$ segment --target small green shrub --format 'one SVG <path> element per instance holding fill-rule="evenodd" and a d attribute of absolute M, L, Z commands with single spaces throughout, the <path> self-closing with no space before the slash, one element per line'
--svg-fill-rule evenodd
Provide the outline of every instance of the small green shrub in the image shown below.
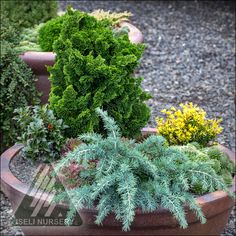
<path fill-rule="evenodd" d="M 232 184 L 232 177 L 235 173 L 235 164 L 228 158 L 226 154 L 225 154 L 216 147 L 218 146 L 214 146 L 203 148 L 198 145 L 199 144 L 194 143 L 190 143 L 190 144 L 183 146 L 176 146 L 175 148 L 179 149 L 182 152 L 192 161 L 197 162 L 195 163 L 202 162 L 208 162 L 218 175 L 222 177 L 224 181 L 227 186 L 231 186 Z M 204 186 L 204 181 L 200 181 L 193 187 L 193 191 L 198 194 L 202 194 L 210 191 L 209 190 L 209 189 Z"/>
<path fill-rule="evenodd" d="M 217 173 L 222 176 L 225 182 L 228 186 L 231 186 L 232 184 L 232 175 L 234 175 L 236 173 L 235 164 L 233 161 L 228 158 L 226 154 L 219 150 L 219 148 L 213 146 L 213 147 L 206 148 L 204 151 L 209 157 L 209 158 L 215 162 L 219 162 L 220 163 L 220 167 L 218 171 L 216 170 Z"/>
<path fill-rule="evenodd" d="M 1 13 L 3 12 L 9 19 L 11 23 L 16 23 L 20 29 L 33 27 L 37 24 L 44 22 L 45 22 L 50 19 L 57 16 L 57 14 L 58 6 L 57 1 L 51 0 L 50 1 L 46 0 L 39 0 L 35 1 L 31 0 L 32 1 L 24 0 L 8 0 L 6 1 L 1 1 Z"/>
<path fill-rule="evenodd" d="M 65 140 L 63 133 L 66 127 L 61 119 L 57 120 L 53 114 L 53 112 L 47 108 L 47 106 L 36 106 L 32 107 L 19 108 L 15 110 L 16 114 L 17 114 L 14 119 L 16 120 L 20 127 L 20 135 L 17 139 L 24 144 L 23 153 L 24 156 L 33 160 L 39 159 L 45 161 L 54 161 L 60 157 L 61 150 Z"/>
<path fill-rule="evenodd" d="M 95 223 L 101 224 L 105 217 L 111 213 L 115 213 L 116 219 L 122 222 L 124 231 L 130 230 L 130 226 L 134 219 L 135 215 L 135 210 L 138 208 L 145 212 L 151 212 L 161 207 L 168 209 L 179 222 L 182 228 L 186 228 L 188 224 L 185 217 L 184 205 L 187 204 L 195 213 L 202 223 L 206 221 L 202 212 L 194 197 L 190 191 L 200 181 L 204 181 L 204 187 L 211 191 L 221 189 L 232 195 L 227 188 L 222 178 L 218 176 L 208 161 L 200 162 L 196 162 L 191 160 L 175 147 L 168 147 L 166 140 L 162 136 L 150 135 L 143 143 L 137 143 L 133 140 L 125 139 L 121 137 L 120 129 L 112 118 L 109 117 L 107 112 L 97 109 L 95 110 L 101 117 L 107 132 L 107 137 L 103 138 L 100 134 L 92 133 L 83 134 L 79 137 L 84 143 L 80 145 L 57 163 L 55 170 L 56 173 L 60 173 L 61 169 L 69 166 L 73 163 L 79 177 L 79 186 L 74 183 L 74 188 L 66 190 L 55 197 L 54 201 L 69 200 L 70 204 L 70 211 L 68 214 L 68 223 L 72 222 L 73 217 L 77 211 L 84 207 L 89 208 L 96 208 L 98 212 Z M 96 161 L 96 165 L 90 168 L 91 161 Z"/>
<path fill-rule="evenodd" d="M 44 24 L 39 30 L 38 35 L 38 42 L 43 51 L 53 51 L 53 46 L 52 48 L 54 41 L 55 41 L 59 38 L 60 32 L 62 28 L 62 25 L 67 15 L 66 14 L 52 19 Z"/>
<path fill-rule="evenodd" d="M 15 27 L 11 24 L 7 18 L 2 15 L 1 18 L 1 52 L 0 69 L 1 77 L 0 84 L 1 88 L 0 93 L 0 134 L 1 138 L 0 143 L 0 150 L 1 152 L 7 147 L 14 143 L 15 138 L 15 134 L 17 131 L 15 123 L 12 119 L 14 115 L 14 109 L 32 104 L 36 104 L 39 102 L 38 95 L 35 87 L 35 83 L 36 79 L 33 75 L 31 70 L 19 57 L 15 50 L 15 46 L 19 43 L 19 32 L 17 32 Z"/>
<path fill-rule="evenodd" d="M 134 71 L 138 64 L 145 46 L 132 44 L 129 40 L 127 34 L 123 34 L 119 36 L 114 36 L 112 29 L 107 21 L 99 21 L 85 13 L 69 10 L 59 38 L 54 44 L 54 51 L 57 55 L 56 62 L 53 67 L 49 67 L 51 85 L 52 85 L 49 99 L 51 109 L 55 112 L 56 116 L 62 118 L 69 127 L 67 134 L 68 137 L 75 137 L 79 134 L 88 131 L 103 132 L 103 128 L 98 118 L 95 113 L 95 108 L 101 106 L 108 111 L 109 114 L 114 117 L 121 128 L 122 135 L 131 137 L 140 134 L 140 129 L 146 125 L 150 117 L 150 110 L 144 101 L 151 97 L 149 94 L 143 91 L 140 85 L 143 78 L 138 78 L 133 76 Z"/>

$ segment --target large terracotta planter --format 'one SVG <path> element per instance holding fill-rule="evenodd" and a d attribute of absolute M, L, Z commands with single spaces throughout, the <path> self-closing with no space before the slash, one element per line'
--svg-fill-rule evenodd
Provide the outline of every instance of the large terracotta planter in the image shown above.
<path fill-rule="evenodd" d="M 45 227 L 39 226 L 24 226 L 22 229 L 26 235 L 219 235 L 223 230 L 227 222 L 235 202 L 223 191 L 215 191 L 215 192 L 198 197 L 197 201 L 200 205 L 207 219 L 207 224 L 201 224 L 192 212 L 186 207 L 186 215 L 189 226 L 187 229 L 180 229 L 178 223 L 173 217 L 170 212 L 164 209 L 160 209 L 150 213 L 143 213 L 139 210 L 136 211 L 135 219 L 131 227 L 131 231 L 127 232 L 121 231 L 121 223 L 116 220 L 114 214 L 110 214 L 104 221 L 102 226 L 98 226 L 94 224 L 94 221 L 97 211 L 84 209 L 79 212 L 81 218 L 83 223 L 79 226 L 72 226 L 68 227 L 62 226 L 49 226 Z M 17 179 L 9 169 L 9 162 L 15 157 L 22 147 L 21 145 L 15 145 L 3 153 L 1 157 L 1 186 L 2 190 L 9 199 L 14 210 L 16 210 L 24 197 L 27 196 L 30 204 L 35 196 L 28 194 L 29 185 L 28 186 Z M 231 160 L 235 161 L 235 154 L 227 148 L 220 146 L 221 150 L 227 154 Z M 64 204 L 57 204 L 55 207 L 61 211 L 68 211 L 68 206 Z M 155 133 L 155 129 L 144 129 L 142 133 Z M 39 199 L 47 201 L 47 194 L 44 193 Z M 22 211 L 28 212 L 29 206 L 25 205 Z M 235 192 L 235 176 L 232 189 L 231 190 Z"/>
<path fill-rule="evenodd" d="M 51 66 L 54 65 L 55 61 L 55 57 L 56 55 L 52 52 L 37 52 L 29 51 L 22 54 L 20 56 L 31 69 L 38 79 L 36 83 L 36 87 L 38 91 L 42 92 L 43 94 L 41 98 L 41 103 L 44 104 L 48 102 L 48 100 L 50 89 L 50 81 L 48 80 L 49 74 L 47 70 L 47 66 Z M 121 27 L 127 26 L 129 29 L 129 33 L 128 33 L 130 41 L 133 43 L 138 44 L 143 42 L 143 36 L 140 30 L 133 25 L 127 22 L 122 22 L 121 21 L 120 26 Z"/>

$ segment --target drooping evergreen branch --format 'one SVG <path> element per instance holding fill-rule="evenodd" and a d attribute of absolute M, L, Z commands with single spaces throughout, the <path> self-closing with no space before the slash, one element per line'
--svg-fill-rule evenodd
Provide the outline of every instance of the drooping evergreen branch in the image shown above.
<path fill-rule="evenodd" d="M 84 143 L 79 146 L 59 162 L 55 170 L 58 174 L 61 168 L 73 161 L 84 166 L 79 175 L 82 183 L 78 188 L 65 190 L 69 196 L 70 202 L 75 204 L 68 215 L 69 223 L 73 215 L 74 209 L 78 210 L 84 207 L 94 207 L 98 210 L 98 214 L 95 223 L 102 224 L 102 222 L 109 213 L 114 212 L 117 220 L 121 221 L 123 225 L 123 230 L 128 231 L 135 217 L 135 209 L 139 208 L 145 212 L 150 212 L 162 207 L 170 211 L 177 220 L 182 228 L 187 228 L 187 222 L 185 216 L 185 204 L 191 209 L 202 223 L 207 222 L 191 191 L 201 182 L 204 189 L 211 191 L 218 189 L 223 190 L 230 194 L 222 178 L 218 176 L 209 162 L 195 162 L 177 147 L 168 146 L 164 138 L 159 136 L 153 135 L 149 137 L 142 143 L 136 143 L 132 140 L 128 140 L 121 137 L 119 129 L 113 119 L 107 115 L 107 113 L 98 108 L 96 111 L 101 117 L 108 132 L 106 138 L 94 133 L 82 135 L 80 137 Z M 96 161 L 95 169 L 87 169 L 90 165 L 91 161 Z M 56 197 L 59 199 L 66 199 L 65 192 Z M 85 182 L 89 172 L 92 182 Z"/>

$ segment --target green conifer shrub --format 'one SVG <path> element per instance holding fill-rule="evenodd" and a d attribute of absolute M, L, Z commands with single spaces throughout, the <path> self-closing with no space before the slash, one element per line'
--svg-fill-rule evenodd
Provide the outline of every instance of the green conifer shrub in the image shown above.
<path fill-rule="evenodd" d="M 65 14 L 66 15 L 59 16 L 55 18 L 48 21 L 43 25 L 40 28 L 38 32 L 38 42 L 42 50 L 48 52 L 53 51 L 53 44 L 59 37 L 63 22 L 67 15 Z"/>
<path fill-rule="evenodd" d="M 134 77 L 133 73 L 139 62 L 141 56 L 144 49 L 143 45 L 132 44 L 129 40 L 127 34 L 123 34 L 115 36 L 110 25 L 109 21 L 105 20 L 98 21 L 93 17 L 79 11 L 68 10 L 67 16 L 64 22 L 59 39 L 54 44 L 54 51 L 56 54 L 56 62 L 54 66 L 49 68 L 51 85 L 52 85 L 49 99 L 51 108 L 58 117 L 63 119 L 65 123 L 69 126 L 67 136 L 74 137 L 83 132 L 94 131 L 100 133 L 104 131 L 95 112 L 96 107 L 103 107 L 117 122 L 121 129 L 122 135 L 130 137 L 140 134 L 140 129 L 146 125 L 150 117 L 150 110 L 144 102 L 151 96 L 142 90 L 141 86 L 142 78 L 138 77 Z"/>
<path fill-rule="evenodd" d="M 235 175 L 236 171 L 235 163 L 227 157 L 227 155 L 219 150 L 220 149 L 215 146 L 207 148 L 203 151 L 209 156 L 209 158 L 215 162 L 216 162 L 220 163 L 220 167 L 217 172 L 217 169 L 216 171 L 217 173 L 222 176 L 226 184 L 230 186 L 232 185 L 232 175 Z"/>
<path fill-rule="evenodd" d="M 35 1 L 31 0 L 3 0 L 5 1 L 1 1 L 1 13 L 5 14 L 9 19 L 11 23 L 16 23 L 20 29 L 33 27 L 37 24 L 44 22 L 57 16 L 58 5 L 56 0 L 39 0 Z"/>
<path fill-rule="evenodd" d="M 63 15 L 57 17 L 57 18 L 49 20 L 45 24 L 41 26 L 39 31 L 38 34 L 38 42 L 40 46 L 43 51 L 53 51 L 53 43 L 59 38 L 60 32 L 62 28 L 63 23 L 67 16 L 67 14 L 63 14 Z M 122 21 L 128 21 L 128 17 L 131 16 L 131 13 L 125 11 L 125 12 L 118 13 L 114 12 L 100 10 L 96 10 L 95 12 L 89 13 L 88 14 L 94 17 L 98 20 L 104 20 L 104 19 L 110 23 L 113 27 L 114 29 L 112 30 L 116 31 L 118 30 L 114 27 L 117 26 Z M 124 26 L 122 29 L 125 28 Z"/>
<path fill-rule="evenodd" d="M 9 22 L 8 18 L 1 14 L 1 33 L 0 37 L 1 43 L 1 52 L 0 69 L 1 77 L 0 84 L 1 88 L 0 93 L 0 148 L 1 153 L 6 147 L 10 145 L 15 141 L 17 130 L 15 123 L 12 119 L 14 115 L 14 109 L 32 104 L 39 103 L 38 94 L 35 87 L 35 83 L 36 79 L 33 75 L 31 70 L 18 55 L 15 50 L 15 46 L 19 43 L 19 33 L 14 26 Z"/>
<path fill-rule="evenodd" d="M 140 208 L 144 212 L 151 212 L 161 207 L 168 209 L 179 222 L 182 228 L 186 228 L 188 224 L 185 217 L 184 204 L 187 204 L 195 213 L 198 219 L 203 223 L 206 221 L 200 207 L 196 202 L 194 197 L 191 193 L 191 189 L 200 181 L 204 182 L 204 187 L 211 192 L 217 189 L 224 190 L 232 196 L 222 178 L 216 174 L 210 163 L 206 161 L 200 162 L 193 161 L 177 148 L 167 145 L 167 141 L 161 136 L 153 135 L 149 136 L 145 141 L 138 143 L 132 140 L 122 138 L 120 130 L 115 121 L 107 113 L 97 108 L 96 111 L 101 117 L 108 134 L 105 138 L 100 134 L 92 133 L 82 134 L 79 138 L 84 142 L 58 162 L 55 169 L 55 173 L 60 173 L 61 169 L 73 163 L 83 166 L 79 171 L 80 185 L 72 189 L 68 189 L 56 196 L 54 201 L 68 200 L 70 203 L 70 211 L 68 214 L 68 223 L 70 224 L 77 210 L 84 208 L 96 208 L 98 212 L 95 223 L 101 224 L 105 217 L 112 212 L 116 214 L 116 219 L 122 222 L 124 231 L 129 230 L 135 216 L 135 209 Z M 97 161 L 93 169 L 89 168 L 91 161 Z"/>
<path fill-rule="evenodd" d="M 200 162 L 208 162 L 218 175 L 222 177 L 224 181 L 227 186 L 231 186 L 232 184 L 232 177 L 235 173 L 235 165 L 232 160 L 229 159 L 226 154 L 219 150 L 220 149 L 216 146 L 212 146 L 204 148 L 203 148 L 197 143 L 189 143 L 189 144 L 182 146 L 176 146 L 175 148 L 180 150 L 182 152 L 191 160 L 197 163 Z M 202 194 L 208 192 L 209 190 L 210 189 L 204 187 L 204 182 L 200 180 L 193 188 L 193 191 L 198 194 Z"/>

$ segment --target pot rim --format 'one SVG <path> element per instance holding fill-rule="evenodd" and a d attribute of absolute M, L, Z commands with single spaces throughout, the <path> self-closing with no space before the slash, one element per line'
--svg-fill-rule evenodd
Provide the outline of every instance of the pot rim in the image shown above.
<path fill-rule="evenodd" d="M 28 191 L 29 190 L 29 186 L 18 179 L 11 171 L 9 166 L 11 161 L 20 151 L 24 146 L 21 144 L 16 144 L 11 147 L 1 154 L 1 189 L 4 182 L 7 186 L 15 191 L 19 192 L 23 195 L 27 195 L 31 197 L 37 198 L 39 200 L 36 196 L 30 195 Z M 205 194 L 200 196 L 196 198 L 197 203 L 202 207 L 208 203 L 214 201 L 227 197 L 229 195 L 225 192 L 218 189 L 217 191 Z M 219 145 L 220 150 L 227 154 L 230 159 L 235 163 L 235 153 L 222 145 Z M 152 133 L 156 133 L 156 128 L 145 128 L 141 130 L 143 134 Z M 236 189 L 235 185 L 236 183 L 236 174 L 233 179 L 232 185 L 229 189 L 235 193 Z M 39 199 L 46 201 L 51 194 L 43 192 Z M 95 209 L 91 209 L 85 208 L 79 211 L 96 212 L 98 211 Z M 163 208 L 159 208 L 153 212 L 167 212 L 169 211 Z M 150 212 L 142 212 L 141 209 L 136 209 L 136 214 L 145 214 Z M 60 205 L 64 206 L 68 205 L 65 203 L 60 203 Z M 4 189 L 1 190 L 7 195 L 4 191 Z"/>

